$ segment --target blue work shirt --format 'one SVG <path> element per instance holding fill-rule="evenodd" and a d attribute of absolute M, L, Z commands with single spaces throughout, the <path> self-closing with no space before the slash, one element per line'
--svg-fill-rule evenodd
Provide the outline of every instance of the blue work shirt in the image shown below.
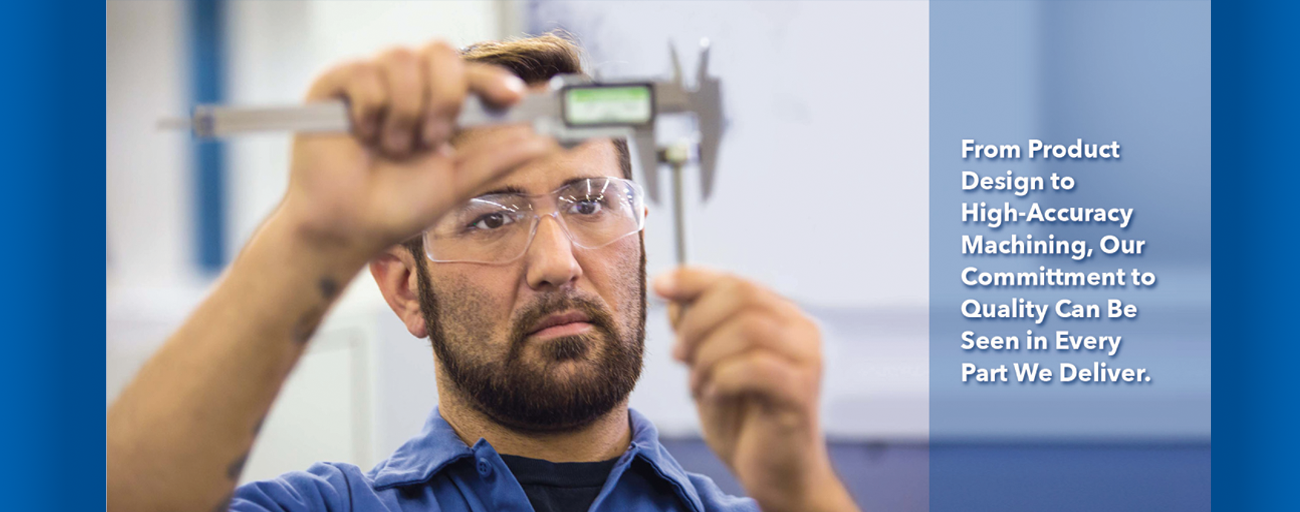
<path fill-rule="evenodd" d="M 236 511 L 298 511 L 362 512 L 417 511 L 532 512 L 527 495 L 493 447 L 482 438 L 471 447 L 465 444 L 435 408 L 420 434 L 405 443 L 389 457 L 364 474 L 356 465 L 340 463 L 316 463 L 304 472 L 292 472 L 275 479 L 250 483 L 237 488 L 229 508 Z M 632 439 L 628 450 L 618 459 L 590 511 L 758 511 L 754 500 L 726 495 L 706 476 L 686 472 L 658 441 L 657 429 L 642 414 L 630 409 Z"/>

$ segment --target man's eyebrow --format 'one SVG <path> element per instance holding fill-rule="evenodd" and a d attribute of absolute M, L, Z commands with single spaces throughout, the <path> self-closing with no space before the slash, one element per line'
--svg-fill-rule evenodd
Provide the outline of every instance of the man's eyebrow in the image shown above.
<path fill-rule="evenodd" d="M 519 187 L 515 186 L 506 186 L 488 191 L 478 195 L 477 197 L 481 197 L 491 195 L 527 195 L 526 191 Z"/>
<path fill-rule="evenodd" d="M 503 186 L 477 195 L 476 197 L 482 197 L 492 195 L 514 195 L 525 196 L 529 195 L 527 191 L 517 186 Z M 580 176 L 571 178 L 563 182 L 557 189 L 563 188 L 586 180 L 608 178 L 607 176 L 599 175 L 594 175 L 590 176 Z"/>
<path fill-rule="evenodd" d="M 607 176 L 595 175 L 591 176 L 583 176 L 571 178 L 567 180 L 562 184 L 560 188 L 566 187 L 582 181 L 593 179 L 597 179 L 608 178 Z"/>

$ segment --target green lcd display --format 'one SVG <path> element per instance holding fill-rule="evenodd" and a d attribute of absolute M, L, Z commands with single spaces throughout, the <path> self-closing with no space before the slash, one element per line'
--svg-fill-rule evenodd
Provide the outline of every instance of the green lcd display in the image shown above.
<path fill-rule="evenodd" d="M 637 125 L 649 123 L 653 116 L 653 99 L 651 86 L 646 84 L 634 85 L 606 85 L 569 87 L 564 94 L 564 113 L 566 123 L 570 126 Z"/>

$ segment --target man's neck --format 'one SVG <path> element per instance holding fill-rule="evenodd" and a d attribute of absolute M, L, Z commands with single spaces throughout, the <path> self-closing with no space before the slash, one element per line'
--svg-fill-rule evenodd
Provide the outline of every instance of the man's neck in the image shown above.
<path fill-rule="evenodd" d="M 439 382 L 439 412 L 466 444 L 471 446 L 481 438 L 487 440 L 498 453 L 544 460 L 552 462 L 589 462 L 609 460 L 621 456 L 631 443 L 631 429 L 626 400 L 588 425 L 573 429 L 551 432 L 534 432 L 512 429 L 494 421 L 489 417 L 473 407 L 458 393 L 448 388 L 449 383 Z"/>

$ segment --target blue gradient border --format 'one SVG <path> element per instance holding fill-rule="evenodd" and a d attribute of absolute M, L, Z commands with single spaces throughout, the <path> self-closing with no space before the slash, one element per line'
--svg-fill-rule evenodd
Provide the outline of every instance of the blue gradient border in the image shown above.
<path fill-rule="evenodd" d="M 1300 138 L 1300 67 L 1298 63 L 1300 8 L 1296 2 L 1216 2 L 1212 3 L 1213 231 L 1213 326 L 1214 348 L 1212 505 L 1218 510 L 1292 510 L 1297 506 L 1294 488 L 1300 451 L 1300 405 L 1296 385 L 1300 348 L 1295 324 L 1300 283 L 1295 268 L 1297 261 L 1295 206 L 1300 187 L 1300 171 L 1294 151 Z"/>
<path fill-rule="evenodd" d="M 0 510 L 95 510 L 104 504 L 103 442 L 105 365 L 101 333 L 104 323 L 104 295 L 96 284 L 105 282 L 96 256 L 104 240 L 105 184 L 104 167 L 105 125 L 96 118 L 105 108 L 100 76 L 104 76 L 105 17 L 102 4 L 55 2 L 7 2 L 0 20 L 0 48 L 4 49 L 5 80 L 0 80 L 0 97 L 4 98 L 5 116 L 0 131 L 4 184 L 0 189 L 0 211 L 5 235 L 0 261 L 5 277 L 0 302 L 0 321 L 4 327 L 4 351 L 0 361 L 0 385 L 4 398 L 0 435 L 4 441 L 6 462 L 0 472 L 5 491 Z"/>

